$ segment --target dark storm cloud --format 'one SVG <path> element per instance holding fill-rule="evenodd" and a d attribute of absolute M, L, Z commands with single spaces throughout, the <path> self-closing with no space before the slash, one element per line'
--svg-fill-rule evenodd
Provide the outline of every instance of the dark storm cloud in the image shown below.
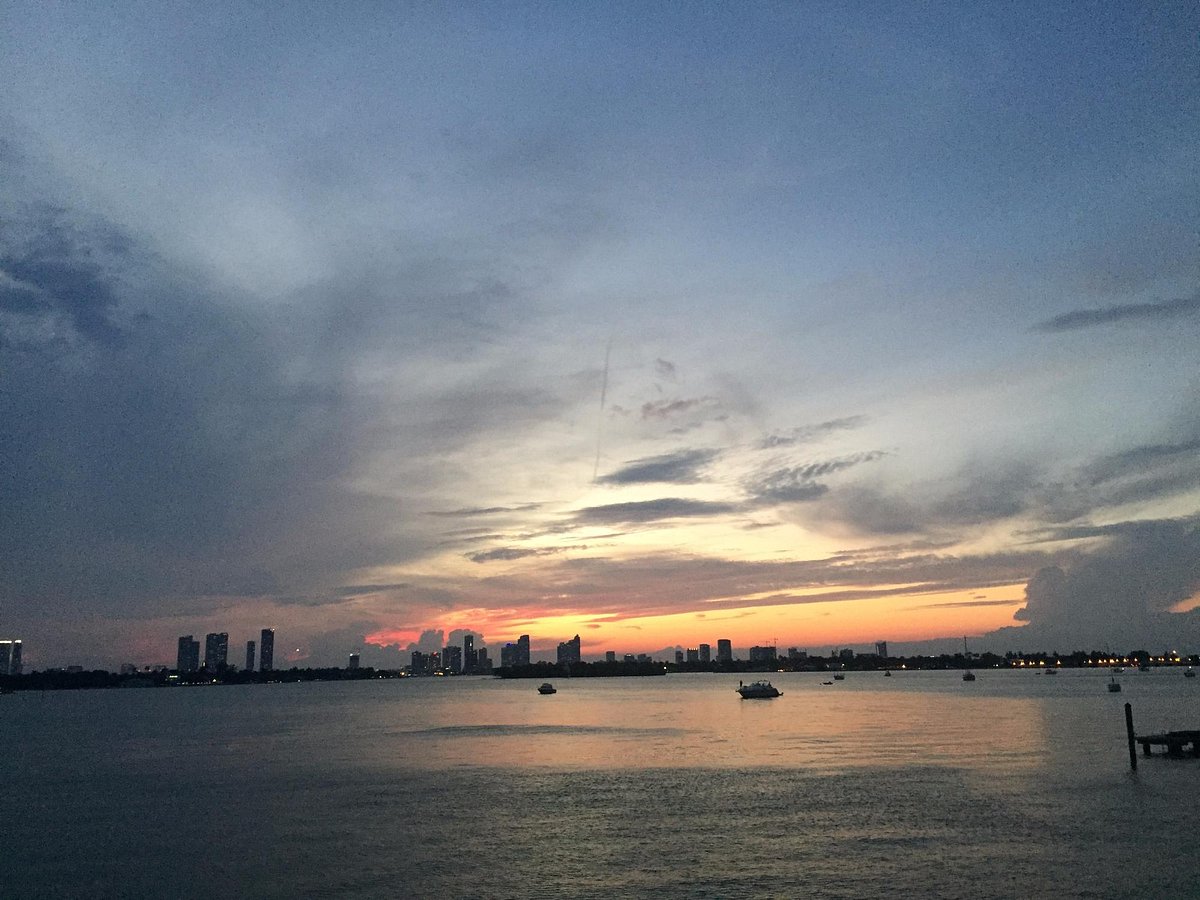
<path fill-rule="evenodd" d="M 288 333 L 264 313 L 234 310 L 198 278 L 183 276 L 106 221 L 29 206 L 8 216 L 0 241 L 8 281 L 0 316 L 0 349 L 4 354 L 0 408 L 0 482 L 4 487 L 4 515 L 0 517 L 0 596 L 24 598 L 27 615 L 50 616 L 81 607 L 118 615 L 155 614 L 204 604 L 203 595 L 318 597 L 321 583 L 354 568 L 402 558 L 416 546 L 383 526 L 399 512 L 394 498 L 347 491 L 342 480 L 351 462 L 350 442 L 380 416 L 377 401 L 356 394 L 335 374 L 308 379 L 303 353 L 289 353 Z"/>
<path fill-rule="evenodd" d="M 121 232 L 98 221 L 82 228 L 73 223 L 64 211 L 43 205 L 23 208 L 12 207 L 0 211 L 0 303 L 0 311 L 35 317 L 55 316 L 64 318 L 80 335 L 99 341 L 112 341 L 118 338 L 121 329 L 113 318 L 119 304 L 114 271 L 105 265 L 108 260 L 118 263 L 131 252 L 131 244 Z"/>
<path fill-rule="evenodd" d="M 649 501 L 635 501 L 588 507 L 575 511 L 573 519 L 580 524 L 641 524 L 672 519 L 716 516 L 736 511 L 737 507 L 733 504 L 677 498 L 663 498 Z"/>
<path fill-rule="evenodd" d="M 759 444 L 760 449 L 772 449 L 806 443 L 815 441 L 830 433 L 858 428 L 867 421 L 865 416 L 857 415 L 830 420 L 813 425 L 801 426 L 784 431 L 770 434 L 763 438 Z"/>
<path fill-rule="evenodd" d="M 1095 646 L 1109 645 L 1124 648 L 1174 640 L 1186 633 L 1193 639 L 1200 635 L 1200 618 L 1193 613 L 1171 614 L 1168 609 L 1200 592 L 1200 528 L 1191 520 L 1131 521 L 1105 527 L 1099 533 L 1108 538 L 1100 546 L 1068 562 L 1039 568 L 1026 585 L 1025 604 L 1013 617 L 1028 624 L 1027 639 L 1060 642 L 1073 639 Z M 1002 629 L 996 636 L 1014 636 L 1019 633 L 1014 629 Z"/>
<path fill-rule="evenodd" d="M 634 460 L 616 471 L 596 479 L 597 483 L 618 485 L 648 483 L 692 484 L 701 480 L 700 471 L 719 455 L 718 451 L 697 449 Z"/>
<path fill-rule="evenodd" d="M 1151 303 L 1125 304 L 1102 308 L 1073 310 L 1036 324 L 1032 330 L 1043 332 L 1059 332 L 1112 324 L 1168 321 L 1200 313 L 1200 292 L 1190 297 L 1182 297 L 1171 300 Z"/>

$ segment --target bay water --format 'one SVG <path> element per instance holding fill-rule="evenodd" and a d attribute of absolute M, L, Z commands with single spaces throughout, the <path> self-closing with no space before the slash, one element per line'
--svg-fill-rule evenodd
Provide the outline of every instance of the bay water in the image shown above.
<path fill-rule="evenodd" d="M 1200 685 L 1174 668 L 1122 674 L 1123 692 L 1109 694 L 1105 670 L 980 671 L 972 684 L 955 672 L 852 673 L 830 685 L 822 673 L 771 674 L 783 697 L 743 702 L 735 691 L 739 676 L 707 674 L 556 680 L 557 695 L 540 696 L 533 681 L 472 677 L 14 694 L 0 698 L 3 815 L 0 819 L 0 897 L 403 897 L 426 898 L 1042 897 L 1200 896 L 1200 859 L 1193 832 L 1200 760 L 1140 759 L 1136 774 L 1129 767 L 1122 704 L 1131 702 L 1138 732 L 1200 728 Z"/>

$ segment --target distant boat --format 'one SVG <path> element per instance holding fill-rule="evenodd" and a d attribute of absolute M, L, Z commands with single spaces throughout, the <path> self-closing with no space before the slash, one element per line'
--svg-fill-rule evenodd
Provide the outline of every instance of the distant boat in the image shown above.
<path fill-rule="evenodd" d="M 1184 677 L 1188 678 L 1192 678 L 1196 677 L 1195 671 L 1189 667 L 1184 673 Z"/>
<path fill-rule="evenodd" d="M 1115 675 L 1110 675 L 1110 681 L 1107 686 L 1107 690 L 1110 692 L 1120 692 L 1122 688 L 1120 683 L 1115 680 Z"/>
<path fill-rule="evenodd" d="M 886 677 L 891 677 L 891 673 L 892 674 L 890 670 L 885 670 L 884 675 Z"/>
<path fill-rule="evenodd" d="M 972 682 L 976 680 L 975 674 L 972 671 L 968 670 L 963 673 L 962 678 L 963 682 Z"/>
<path fill-rule="evenodd" d="M 555 694 L 556 690 L 552 684 L 548 683 L 544 683 L 538 687 L 538 694 L 547 695 Z"/>
<path fill-rule="evenodd" d="M 838 673 L 833 675 L 833 679 L 836 681 L 844 680 L 846 675 Z"/>
<path fill-rule="evenodd" d="M 1147 664 L 1142 664 L 1139 668 L 1139 672 L 1149 672 L 1151 667 Z"/>
<path fill-rule="evenodd" d="M 1112 672 L 1116 674 L 1121 674 L 1124 672 L 1124 668 L 1119 666 L 1112 667 Z"/>
<path fill-rule="evenodd" d="M 782 692 L 777 689 L 768 681 L 764 680 L 760 680 L 747 685 L 739 683 L 739 688 L 736 689 L 743 699 L 768 699 L 777 697 L 782 695 Z"/>
<path fill-rule="evenodd" d="M 821 683 L 824 685 L 831 685 L 835 682 L 831 681 L 825 681 Z"/>
<path fill-rule="evenodd" d="M 1053 668 L 1049 668 L 1045 670 L 1045 675 L 1057 675 L 1057 669 Z"/>

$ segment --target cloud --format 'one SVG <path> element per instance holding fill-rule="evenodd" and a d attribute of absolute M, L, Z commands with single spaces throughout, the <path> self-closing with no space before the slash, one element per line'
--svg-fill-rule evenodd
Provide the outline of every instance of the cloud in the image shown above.
<path fill-rule="evenodd" d="M 480 563 L 495 561 L 511 561 L 531 557 L 538 557 L 551 556 L 574 550 L 588 549 L 586 545 L 575 545 L 571 546 L 530 548 L 504 547 L 467 554 L 466 557 L 473 562 Z"/>
<path fill-rule="evenodd" d="M 132 252 L 132 244 L 121 231 L 103 222 L 93 221 L 83 224 L 73 222 L 65 211 L 41 204 L 7 211 L 0 233 L 0 311 L 21 316 L 59 316 L 80 335 L 90 339 L 108 342 L 117 340 L 122 332 L 115 318 L 120 304 L 114 271 L 109 265 L 124 263 Z M 4 329 L 0 329 L 0 342 L 5 340 Z"/>
<path fill-rule="evenodd" d="M 656 483 L 690 484 L 700 481 L 700 470 L 719 455 L 718 450 L 681 450 L 674 453 L 639 459 L 626 464 L 621 468 L 597 479 L 597 483 L 618 485 L 627 484 Z"/>
<path fill-rule="evenodd" d="M 669 400 L 643 403 L 640 412 L 642 420 L 657 419 L 663 420 L 675 417 L 687 412 L 703 409 L 717 405 L 716 399 L 711 397 L 702 397 L 693 399 Z"/>
<path fill-rule="evenodd" d="M 670 379 L 674 379 L 676 375 L 676 368 L 675 364 L 667 360 L 658 357 L 655 361 L 655 372 L 661 377 Z"/>
<path fill-rule="evenodd" d="M 1182 297 L 1171 300 L 1151 303 L 1125 304 L 1102 308 L 1073 310 L 1036 324 L 1032 330 L 1043 332 L 1060 332 L 1113 324 L 1168 321 L 1200 313 L 1200 292 L 1190 297 Z"/>
<path fill-rule="evenodd" d="M 759 443 L 760 449 L 772 449 L 816 441 L 828 434 L 840 431 L 855 429 L 862 426 L 867 420 L 866 416 L 856 415 L 825 421 L 814 425 L 800 426 L 785 431 L 768 434 Z"/>
<path fill-rule="evenodd" d="M 499 506 L 466 508 L 444 511 L 429 511 L 425 514 L 436 517 L 461 518 L 495 515 L 506 513 L 524 512 L 537 510 L 543 505 L 539 503 L 529 503 L 512 506 Z"/>
<path fill-rule="evenodd" d="M 1188 520 L 1157 520 L 1117 523 L 1093 532 L 1104 536 L 1103 543 L 1066 564 L 1040 567 L 1027 582 L 1024 605 L 1014 615 L 1015 620 L 1028 623 L 1025 640 L 1059 644 L 1073 640 L 1090 647 L 1109 646 L 1122 649 L 1173 640 L 1189 629 L 1193 636 L 1200 636 L 1200 615 L 1167 613 L 1171 607 L 1200 593 L 1200 527 Z M 1003 629 L 1001 635 L 1012 637 L 1015 629 Z"/>
<path fill-rule="evenodd" d="M 580 524 L 640 524 L 671 519 L 716 516 L 736 511 L 736 504 L 675 498 L 663 498 L 649 501 L 634 501 L 582 508 L 574 513 L 573 519 Z"/>

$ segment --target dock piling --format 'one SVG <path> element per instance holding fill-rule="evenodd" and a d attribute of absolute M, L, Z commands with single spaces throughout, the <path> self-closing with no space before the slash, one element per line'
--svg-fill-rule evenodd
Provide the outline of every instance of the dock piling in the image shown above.
<path fill-rule="evenodd" d="M 1124 705 L 1126 729 L 1131 770 L 1136 772 L 1137 768 L 1137 757 L 1131 703 L 1127 702 Z"/>

